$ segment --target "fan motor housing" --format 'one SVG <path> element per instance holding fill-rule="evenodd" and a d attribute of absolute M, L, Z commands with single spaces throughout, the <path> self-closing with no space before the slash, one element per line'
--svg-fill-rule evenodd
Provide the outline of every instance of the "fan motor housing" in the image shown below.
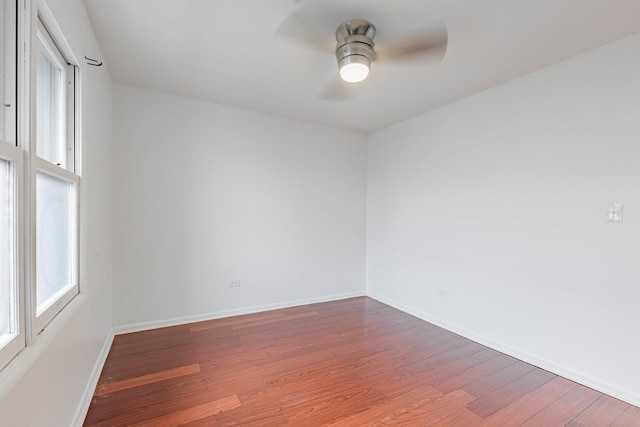
<path fill-rule="evenodd" d="M 351 62 L 366 62 L 368 66 L 374 58 L 374 44 L 373 39 L 376 31 L 374 25 L 368 21 L 364 20 L 354 20 L 343 23 L 336 31 L 336 38 L 337 42 L 336 49 L 336 56 L 339 68 Z"/>

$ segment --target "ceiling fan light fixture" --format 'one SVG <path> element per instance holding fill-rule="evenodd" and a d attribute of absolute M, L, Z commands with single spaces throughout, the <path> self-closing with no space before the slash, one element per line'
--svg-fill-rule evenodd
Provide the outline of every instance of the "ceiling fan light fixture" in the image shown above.
<path fill-rule="evenodd" d="M 368 76 L 371 62 L 368 58 L 360 55 L 351 55 L 341 60 L 339 64 L 339 70 L 341 78 L 346 82 L 355 83 L 363 81 Z"/>
<path fill-rule="evenodd" d="M 363 20 L 353 20 L 344 23 L 337 28 L 336 33 L 336 57 L 341 78 L 347 82 L 354 83 L 362 81 L 368 76 L 372 61 L 374 57 L 374 47 L 373 38 L 375 34 L 375 27 L 370 22 Z"/>

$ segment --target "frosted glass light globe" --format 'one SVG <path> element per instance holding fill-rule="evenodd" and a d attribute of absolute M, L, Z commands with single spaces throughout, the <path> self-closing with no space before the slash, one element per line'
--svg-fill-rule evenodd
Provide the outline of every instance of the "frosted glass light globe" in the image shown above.
<path fill-rule="evenodd" d="M 351 62 L 343 65 L 340 69 L 340 75 L 343 80 L 347 82 L 354 83 L 359 82 L 365 79 L 368 75 L 369 71 L 369 67 L 365 64 L 358 62 Z"/>

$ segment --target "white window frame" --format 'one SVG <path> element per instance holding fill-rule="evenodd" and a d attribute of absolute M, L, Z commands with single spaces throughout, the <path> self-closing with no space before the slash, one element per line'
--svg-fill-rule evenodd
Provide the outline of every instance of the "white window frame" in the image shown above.
<path fill-rule="evenodd" d="M 16 0 L 5 0 L 0 2 L 2 25 L 3 30 L 2 39 L 2 66 L 0 70 L 3 76 L 0 82 L 2 86 L 2 131 L 0 135 L 0 159 L 9 163 L 11 180 L 10 199 L 11 240 L 9 273 L 13 282 L 11 296 L 15 331 L 12 336 L 4 338 L 0 344 L 0 369 L 9 363 L 26 345 L 25 278 L 25 255 L 23 245 L 25 240 L 24 227 L 24 196 L 25 192 L 24 171 L 24 153 L 17 145 L 16 100 L 19 74 L 17 68 L 19 50 L 16 30 L 18 25 L 18 6 Z"/>
<path fill-rule="evenodd" d="M 12 144 L 5 141 L 0 141 L 0 159 L 9 162 L 11 170 L 13 189 L 11 196 L 13 239 L 12 243 L 13 257 L 12 263 L 14 286 L 14 308 L 17 319 L 16 326 L 17 330 L 7 341 L 0 343 L 0 369 L 10 362 L 26 345 L 25 299 L 24 284 L 24 253 L 22 248 L 24 240 L 23 208 L 24 204 L 23 159 L 24 155 L 23 151 Z"/>
<path fill-rule="evenodd" d="M 30 168 L 30 187 L 31 191 L 30 204 L 30 238 L 30 305 L 31 341 L 35 341 L 37 337 L 56 316 L 80 293 L 79 274 L 79 258 L 80 254 L 79 241 L 79 197 L 80 177 L 77 173 L 79 166 L 76 147 L 77 125 L 79 121 L 77 115 L 79 99 L 77 95 L 77 67 L 71 64 L 69 58 L 73 58 L 66 42 L 46 5 L 40 4 L 38 9 L 37 26 L 34 30 L 34 43 L 31 55 L 31 111 Z M 57 295 L 57 299 L 39 313 L 37 305 L 37 233 L 36 214 L 37 210 L 36 181 L 38 174 L 46 174 L 52 177 L 72 184 L 73 189 L 72 204 L 73 224 L 71 228 L 72 250 L 72 283 L 65 286 L 66 291 Z M 60 124 L 64 129 L 65 148 L 67 152 L 65 165 L 57 165 L 37 156 L 37 95 L 36 79 L 37 73 L 37 43 L 42 43 L 51 57 L 64 72 L 66 90 L 62 90 L 61 95 L 64 101 L 65 122 Z"/>

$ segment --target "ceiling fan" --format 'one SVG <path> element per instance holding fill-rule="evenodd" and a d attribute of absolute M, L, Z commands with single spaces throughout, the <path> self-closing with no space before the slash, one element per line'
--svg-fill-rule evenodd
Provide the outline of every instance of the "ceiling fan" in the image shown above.
<path fill-rule="evenodd" d="M 424 62 L 434 61 L 439 62 L 445 57 L 448 41 L 447 27 L 442 23 L 438 22 L 423 26 L 416 30 L 408 32 L 402 27 L 399 32 L 405 35 L 382 41 L 379 46 L 375 45 L 376 28 L 372 22 L 366 19 L 353 19 L 346 21 L 337 16 L 340 13 L 331 13 L 317 8 L 299 10 L 289 15 L 276 31 L 276 36 L 293 42 L 300 43 L 325 53 L 335 52 L 340 77 L 344 82 L 355 83 L 363 81 L 369 74 L 372 62 L 397 62 L 409 60 Z M 344 98 L 344 84 L 341 90 L 332 90 L 329 98 Z M 329 36 L 333 31 L 335 35 L 335 45 L 333 45 Z M 385 28 L 387 34 L 391 32 L 389 28 Z M 334 31 L 336 22 L 340 23 Z"/>

